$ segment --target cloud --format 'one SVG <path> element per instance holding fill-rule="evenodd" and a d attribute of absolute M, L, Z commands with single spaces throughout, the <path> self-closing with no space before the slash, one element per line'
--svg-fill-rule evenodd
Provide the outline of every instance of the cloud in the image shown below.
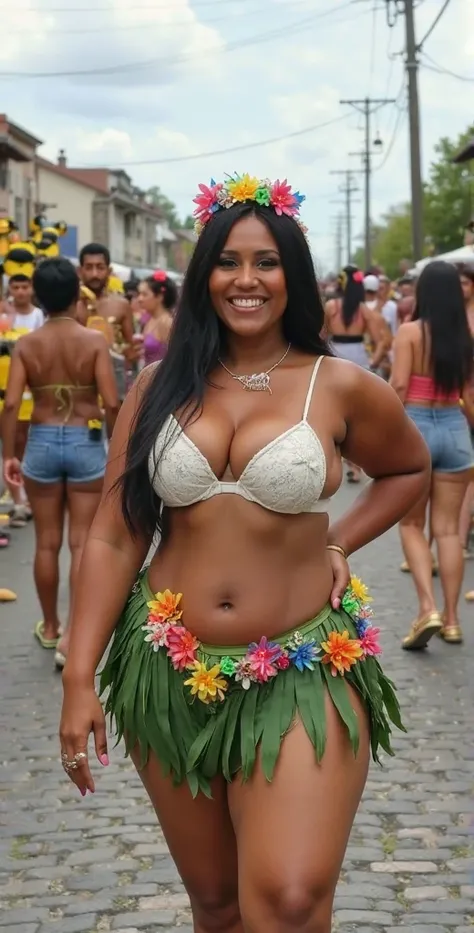
<path fill-rule="evenodd" d="M 17 68 L 19 72 L 64 72 L 60 87 L 105 87 L 109 91 L 121 86 L 131 87 L 170 81 L 178 68 L 182 78 L 190 66 L 194 75 L 201 73 L 215 75 L 219 56 L 223 42 L 217 30 L 200 22 L 188 0 L 174 0 L 164 5 L 145 5 L 140 1 L 136 7 L 130 0 L 111 0 L 110 9 L 100 5 L 95 17 L 74 13 L 74 18 L 60 14 L 42 14 L 36 0 L 23 0 L 22 7 L 25 13 L 20 22 L 15 4 L 2 9 L 2 44 L 0 48 L 0 60 L 4 71 Z M 29 55 L 24 54 L 26 41 Z M 86 10 L 93 9 L 92 0 Z M 37 77 L 38 82 L 47 80 Z"/>

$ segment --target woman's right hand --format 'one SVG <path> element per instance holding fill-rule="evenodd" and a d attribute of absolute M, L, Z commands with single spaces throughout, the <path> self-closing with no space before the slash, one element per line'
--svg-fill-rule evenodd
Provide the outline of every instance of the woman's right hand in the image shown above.
<path fill-rule="evenodd" d="M 77 786 L 83 797 L 89 791 L 94 794 L 95 786 L 90 769 L 87 751 L 89 735 L 93 732 L 96 754 L 99 761 L 104 767 L 109 764 L 107 749 L 106 726 L 103 709 L 94 687 L 93 683 L 85 686 L 72 683 L 65 683 L 60 729 L 60 737 L 61 759 L 64 770 L 73 783 Z"/>
<path fill-rule="evenodd" d="M 3 474 L 4 472 L 4 479 L 7 484 L 13 486 L 18 487 L 22 486 L 23 481 L 22 477 L 20 461 L 16 458 L 11 458 L 4 461 Z"/>

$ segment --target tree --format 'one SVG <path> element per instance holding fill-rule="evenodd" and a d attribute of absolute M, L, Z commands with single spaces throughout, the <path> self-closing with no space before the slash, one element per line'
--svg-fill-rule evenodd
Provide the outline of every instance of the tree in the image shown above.
<path fill-rule="evenodd" d="M 399 274 L 399 263 L 403 257 L 412 257 L 410 208 L 408 204 L 403 204 L 391 208 L 382 218 L 381 223 L 372 226 L 372 249 L 373 265 L 382 267 L 387 275 L 395 279 Z M 354 258 L 357 265 L 364 269 L 364 249 L 359 249 L 356 253 Z"/>
<path fill-rule="evenodd" d="M 181 227 L 175 204 L 161 192 L 160 186 L 152 186 L 146 193 L 146 197 L 149 203 L 161 210 L 169 225 L 172 230 Z"/>
<path fill-rule="evenodd" d="M 430 166 L 428 182 L 425 187 L 424 212 L 425 235 L 431 242 L 436 253 L 442 253 L 461 247 L 463 243 L 463 233 L 465 227 L 472 217 L 474 206 L 474 180 L 472 170 L 467 162 L 459 165 L 452 162 L 456 154 L 466 146 L 474 136 L 474 123 L 454 141 L 442 137 L 434 149 L 438 158 Z"/>
<path fill-rule="evenodd" d="M 474 177 L 468 163 L 459 165 L 452 162 L 456 154 L 464 148 L 474 136 L 474 123 L 454 141 L 444 138 L 440 139 L 435 148 L 436 159 L 431 163 L 428 179 L 424 187 L 424 219 L 425 255 L 447 252 L 462 247 L 464 228 L 474 215 Z M 403 204 L 396 207 L 392 207 L 372 229 L 372 250 L 374 264 L 382 266 L 388 275 L 394 277 L 399 274 L 399 265 L 401 258 L 413 258 L 410 204 Z M 355 255 L 355 261 L 363 269 L 364 255 L 361 248 Z"/>

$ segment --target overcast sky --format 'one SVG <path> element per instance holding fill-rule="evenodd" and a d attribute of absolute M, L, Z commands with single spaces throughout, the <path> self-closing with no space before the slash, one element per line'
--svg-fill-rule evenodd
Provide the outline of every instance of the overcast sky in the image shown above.
<path fill-rule="evenodd" d="M 403 83 L 404 18 L 391 29 L 387 25 L 385 0 L 195 0 L 39 0 L 0 0 L 0 109 L 44 141 L 41 154 L 54 160 L 60 147 L 66 149 L 70 165 L 124 167 L 139 186 L 159 185 L 177 204 L 182 216 L 190 212 L 197 183 L 235 171 L 284 178 L 308 196 L 301 213 L 309 228 L 316 261 L 326 268 L 334 266 L 335 216 L 343 207 L 337 204 L 339 179 L 330 175 L 331 170 L 362 167 L 357 154 L 363 143 L 363 117 L 338 103 L 341 98 L 386 97 L 399 99 L 373 116 L 373 138 L 378 131 L 384 143 L 383 153 L 374 157 L 372 217 L 376 219 L 390 206 L 409 197 L 408 130 Z M 474 84 L 422 67 L 420 74 L 423 169 L 427 173 L 436 140 L 442 135 L 455 136 L 473 120 Z M 474 0 L 453 0 L 424 48 L 433 64 L 474 79 Z M 444 0 L 419 0 L 416 12 L 417 39 L 423 38 Z M 343 117 L 341 122 L 265 145 L 233 152 L 234 147 L 284 136 Z M 160 164 L 156 161 L 225 149 L 230 152 L 193 160 Z M 355 235 L 363 230 L 363 202 L 353 207 Z M 59 73 L 64 76 L 40 77 L 40 73 Z"/>

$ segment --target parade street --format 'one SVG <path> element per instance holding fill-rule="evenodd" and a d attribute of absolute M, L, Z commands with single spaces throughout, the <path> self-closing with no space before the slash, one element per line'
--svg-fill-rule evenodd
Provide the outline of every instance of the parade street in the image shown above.
<path fill-rule="evenodd" d="M 120 749 L 111 747 L 111 767 L 94 767 L 98 790 L 83 800 L 60 768 L 57 731 L 61 697 L 61 678 L 53 669 L 53 653 L 41 649 L 31 635 L 39 614 L 32 578 L 33 527 L 13 532 L 11 547 L 1 554 L 1 583 L 17 592 L 18 602 L 0 607 L 0 929 L 13 933 L 132 933 L 162 933 L 177 930 L 190 933 L 192 927 L 187 898 L 138 777 Z M 346 855 L 336 897 L 333 929 L 339 933 L 472 933 L 474 894 L 474 748 L 473 713 L 474 607 L 461 600 L 461 621 L 465 634 L 465 646 L 447 646 L 435 637 L 425 653 L 404 653 L 399 645 L 417 609 L 410 577 L 399 572 L 401 557 L 397 531 L 393 531 L 354 557 L 351 568 L 371 586 L 377 623 L 381 626 L 385 670 L 397 684 L 408 734 L 395 737 L 396 758 L 384 760 L 384 768 L 373 765 Z M 356 487 L 344 487 L 337 497 L 333 512 L 341 512 L 355 494 Z M 474 562 L 468 562 L 464 590 L 474 586 Z M 61 591 L 65 607 L 67 570 Z"/>

